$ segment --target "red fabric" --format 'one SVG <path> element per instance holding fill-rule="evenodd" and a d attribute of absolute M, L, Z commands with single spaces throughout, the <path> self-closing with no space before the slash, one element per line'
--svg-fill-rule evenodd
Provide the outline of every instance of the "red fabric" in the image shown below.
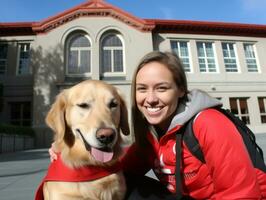
<path fill-rule="evenodd" d="M 60 154 L 58 154 L 58 159 L 52 162 L 49 167 L 46 175 L 42 181 L 36 192 L 35 196 L 35 200 L 43 200 L 43 185 L 45 181 L 54 181 L 77 182 L 90 181 L 104 177 L 112 174 L 117 172 L 121 170 L 121 166 L 119 162 L 115 165 L 111 167 L 105 168 L 101 167 L 91 166 L 76 168 L 74 169 L 69 167 L 64 164 L 60 156 Z"/>
<path fill-rule="evenodd" d="M 194 157 L 183 143 L 183 163 L 184 193 L 196 199 L 228 199 L 232 200 L 237 199 L 266 199 L 266 174 L 254 168 L 252 164 L 247 151 L 240 135 L 232 123 L 224 115 L 213 109 L 208 109 L 200 113 L 193 124 L 194 131 L 203 152 L 207 164 L 202 163 Z M 175 132 L 179 130 L 181 126 L 176 124 L 176 127 L 163 136 L 159 141 L 151 133 L 147 136 L 154 150 L 141 153 L 147 157 L 153 157 L 152 165 L 154 170 L 161 182 L 165 184 L 170 191 L 175 192 L 175 167 L 176 163 L 175 156 Z M 131 159 L 125 159 L 128 163 L 122 163 L 126 167 L 130 167 L 123 170 L 134 170 L 134 165 L 136 162 L 138 167 L 147 165 L 147 159 L 140 164 L 141 161 L 136 159 L 136 161 L 132 155 Z"/>

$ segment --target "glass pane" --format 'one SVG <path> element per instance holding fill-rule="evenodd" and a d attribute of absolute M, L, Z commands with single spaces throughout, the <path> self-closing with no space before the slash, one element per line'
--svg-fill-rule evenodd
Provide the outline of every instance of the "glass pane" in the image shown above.
<path fill-rule="evenodd" d="M 122 50 L 114 50 L 114 72 L 123 72 L 123 54 Z"/>
<path fill-rule="evenodd" d="M 26 119 L 30 119 L 31 117 L 31 107 L 30 103 L 27 103 L 27 102 L 23 104 L 23 118 Z"/>
<path fill-rule="evenodd" d="M 230 104 L 230 106 L 231 112 L 237 115 L 239 114 L 238 111 L 237 104 L 237 100 L 234 98 L 229 98 Z"/>
<path fill-rule="evenodd" d="M 242 116 L 241 119 L 245 124 L 250 124 L 250 120 L 248 116 Z"/>
<path fill-rule="evenodd" d="M 103 50 L 103 72 L 111 72 L 111 51 L 109 50 Z"/>
<path fill-rule="evenodd" d="M 79 71 L 80 73 L 84 73 L 89 72 L 90 64 L 90 51 L 88 50 L 84 50 L 80 52 L 81 56 L 80 54 L 80 62 Z"/>
<path fill-rule="evenodd" d="M 15 103 L 11 103 L 10 106 L 10 123 L 14 125 L 23 126 L 30 126 L 31 124 L 31 103 L 29 102 L 19 102 Z"/>
<path fill-rule="evenodd" d="M 122 43 L 120 39 L 115 35 L 113 34 L 109 34 L 111 35 L 108 35 L 104 38 L 102 43 L 103 47 L 122 47 Z"/>
<path fill-rule="evenodd" d="M 169 42 L 171 43 L 171 48 L 178 56 L 178 52 L 177 54 L 178 51 L 177 49 L 178 49 L 177 43 L 178 42 L 174 41 Z"/>
<path fill-rule="evenodd" d="M 241 114 L 248 114 L 247 99 L 240 98 L 239 100 L 241 112 Z"/>
<path fill-rule="evenodd" d="M 74 50 L 70 51 L 69 57 L 68 60 L 69 61 L 68 70 L 69 73 L 77 73 L 78 71 L 78 51 L 72 51 Z"/>
<path fill-rule="evenodd" d="M 189 56 L 188 51 L 187 42 L 180 42 L 180 56 L 183 57 L 188 57 Z"/>
<path fill-rule="evenodd" d="M 203 43 L 201 42 L 197 42 L 197 46 L 198 54 L 199 57 L 205 57 L 204 48 L 203 47 Z"/>
<path fill-rule="evenodd" d="M 249 44 L 244 44 L 244 49 L 246 58 L 255 58 L 254 50 L 253 49 L 253 45 Z"/>
<path fill-rule="evenodd" d="M 0 44 L 0 59 L 6 59 L 7 57 L 7 44 Z"/>
<path fill-rule="evenodd" d="M 29 74 L 30 72 L 29 66 L 30 62 L 29 58 L 30 56 L 30 51 L 29 53 L 30 48 L 30 44 L 26 43 L 28 44 L 19 44 L 19 48 L 20 50 L 19 55 L 19 59 L 18 74 Z"/>
<path fill-rule="evenodd" d="M 205 43 L 206 51 L 207 58 L 208 57 L 214 57 L 214 55 L 212 47 L 212 43 Z"/>
<path fill-rule="evenodd" d="M 20 105 L 16 103 L 12 103 L 10 108 L 11 110 L 11 114 L 10 112 L 11 116 L 10 115 L 11 119 L 16 119 L 20 118 Z"/>
<path fill-rule="evenodd" d="M 90 42 L 86 36 L 84 35 L 78 35 L 74 37 L 73 37 L 70 42 L 70 47 L 90 47 Z"/>
<path fill-rule="evenodd" d="M 23 120 L 22 122 L 22 126 L 31 126 L 31 120 Z"/>
<path fill-rule="evenodd" d="M 4 74 L 6 69 L 6 60 L 0 60 L 0 74 Z"/>
<path fill-rule="evenodd" d="M 258 97 L 258 100 L 260 113 L 266 113 L 265 105 L 264 102 L 266 102 L 266 97 Z"/>
<path fill-rule="evenodd" d="M 264 116 L 263 114 L 261 117 L 261 123 L 266 123 L 266 115 Z"/>
<path fill-rule="evenodd" d="M 200 72 L 206 72 L 206 65 L 204 64 L 200 64 Z"/>
<path fill-rule="evenodd" d="M 208 68 L 209 66 L 209 72 L 216 72 L 216 70 L 215 65 L 210 65 L 209 63 Z"/>
<path fill-rule="evenodd" d="M 229 57 L 229 53 L 227 49 L 227 45 L 226 44 L 222 44 L 223 50 L 223 56 L 225 57 Z"/>

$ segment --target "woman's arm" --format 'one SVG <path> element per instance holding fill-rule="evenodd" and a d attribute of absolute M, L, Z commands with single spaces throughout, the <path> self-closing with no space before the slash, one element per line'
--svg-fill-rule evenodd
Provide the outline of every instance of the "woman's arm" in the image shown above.
<path fill-rule="evenodd" d="M 136 144 L 133 144 L 125 150 L 125 154 L 124 155 L 121 159 L 121 161 L 124 173 L 129 175 L 129 176 L 133 175 L 142 176 L 146 174 L 151 168 L 151 165 L 153 158 L 154 160 L 153 155 L 149 149 L 149 148 L 142 149 L 138 149 Z"/>
<path fill-rule="evenodd" d="M 232 122 L 225 117 L 224 115 L 213 109 L 208 109 L 210 110 L 203 111 L 196 119 L 193 127 L 195 134 L 199 141 L 201 147 L 209 170 L 213 180 L 215 192 L 215 199 L 259 199 L 261 195 L 257 181 L 256 174 L 241 136 Z"/>

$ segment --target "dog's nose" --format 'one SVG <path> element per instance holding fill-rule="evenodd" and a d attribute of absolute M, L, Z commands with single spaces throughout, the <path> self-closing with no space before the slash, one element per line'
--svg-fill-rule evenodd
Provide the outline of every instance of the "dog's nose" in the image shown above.
<path fill-rule="evenodd" d="M 101 128 L 97 130 L 96 135 L 97 140 L 101 142 L 103 144 L 107 145 L 111 143 L 112 143 L 115 138 L 115 131 L 113 129 L 109 128 Z"/>

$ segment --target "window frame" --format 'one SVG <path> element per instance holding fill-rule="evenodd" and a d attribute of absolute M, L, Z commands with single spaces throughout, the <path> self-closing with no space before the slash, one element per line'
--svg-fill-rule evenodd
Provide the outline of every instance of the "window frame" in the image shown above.
<path fill-rule="evenodd" d="M 104 33 L 101 38 L 100 41 L 100 57 L 99 55 L 100 61 L 100 76 L 103 77 L 113 77 L 124 76 L 126 75 L 126 71 L 125 52 L 125 43 L 122 35 L 118 32 L 114 31 L 109 31 L 111 32 Z M 124 69 L 120 72 L 114 72 L 114 51 L 116 50 L 121 50 L 122 52 L 122 63 L 123 61 L 122 69 Z M 105 38 L 109 36 L 110 35 L 115 35 L 121 42 L 122 46 L 120 47 L 115 46 L 109 47 L 103 47 L 103 42 Z M 103 63 L 104 63 L 103 58 L 103 51 L 106 49 L 111 51 L 111 72 L 104 72 L 104 68 Z"/>
<path fill-rule="evenodd" d="M 8 56 L 8 43 L 2 42 L 0 44 L 4 46 L 6 46 L 6 50 L 5 55 L 6 53 L 6 58 L 0 58 L 0 61 L 4 62 L 3 69 L 1 73 L 1 67 L 0 70 L 0 76 L 3 75 L 5 75 L 7 72 Z"/>
<path fill-rule="evenodd" d="M 17 45 L 17 60 L 16 75 L 19 76 L 23 76 L 32 74 L 32 70 L 30 64 L 31 54 L 30 56 L 31 48 L 31 43 L 29 42 L 18 42 Z M 20 70 L 21 70 L 20 67 L 20 61 L 23 60 L 28 60 L 28 73 L 21 73 Z M 22 58 L 24 59 L 21 58 L 21 45 L 29 45 L 28 54 L 28 58 L 26 59 Z"/>
<path fill-rule="evenodd" d="M 221 42 L 222 49 L 224 62 L 225 68 L 225 72 L 230 73 L 239 73 L 240 71 L 239 66 L 237 53 L 236 48 L 236 43 L 232 42 Z M 227 61 L 225 60 L 235 60 L 235 70 L 237 71 L 228 71 L 227 64 L 230 64 L 225 62 Z M 226 45 L 226 49 L 227 53 L 229 56 L 227 57 L 225 57 L 223 45 L 225 44 Z M 233 49 L 232 49 L 234 52 L 235 56 L 234 58 L 231 54 L 231 50 L 229 45 L 233 45 Z M 231 67 L 230 69 L 232 69 Z"/>
<path fill-rule="evenodd" d="M 217 58 L 215 48 L 215 42 L 213 41 L 196 41 L 197 59 L 198 57 L 199 71 L 201 73 L 210 73 L 214 74 L 215 73 L 219 73 L 219 67 L 217 62 Z M 208 57 L 206 51 L 206 44 L 209 43 L 210 43 L 212 48 L 213 57 Z M 199 52 L 198 45 L 199 43 L 203 43 L 204 55 L 204 57 L 199 56 Z M 215 71 L 210 71 L 210 68 L 207 66 L 210 64 L 212 64 L 208 62 L 208 59 L 213 59 L 214 61 L 215 68 L 214 66 Z M 206 71 L 201 71 L 200 63 L 200 59 L 204 59 L 205 62 L 204 62 L 206 69 Z"/>
<path fill-rule="evenodd" d="M 260 115 L 261 124 L 266 124 L 266 96 L 259 96 L 258 98 L 257 96 L 258 102 L 258 104 Z M 261 99 L 263 107 L 264 107 L 264 112 L 261 111 L 260 103 L 260 99 Z M 265 120 L 265 122 L 263 121 Z M 264 120 L 263 119 L 264 117 Z"/>
<path fill-rule="evenodd" d="M 66 76 L 71 77 L 90 77 L 92 74 L 92 44 L 91 39 L 87 33 L 80 32 L 76 32 L 70 34 L 66 41 L 65 50 L 66 54 L 66 65 L 65 70 Z M 77 49 L 75 50 L 78 51 L 78 63 L 80 64 L 81 56 L 81 52 L 87 50 L 89 51 L 90 56 L 89 69 L 91 69 L 87 72 L 83 73 L 69 73 L 69 59 L 71 48 Z M 81 35 L 87 38 L 85 39 L 88 39 L 90 47 L 70 47 L 70 43 L 72 39 L 78 36 L 79 35 Z M 80 66 L 80 65 L 78 65 L 78 69 Z"/>
<path fill-rule="evenodd" d="M 245 59 L 247 70 L 250 73 L 258 73 L 259 71 L 259 66 L 256 53 L 255 45 L 254 43 L 244 42 L 243 45 Z M 252 52 L 251 52 L 254 57 L 247 57 L 246 51 L 245 48 L 246 45 L 248 45 L 252 47 Z M 249 70 L 252 69 L 249 66 L 248 60 L 254 60 L 256 64 L 256 71 Z"/>
<path fill-rule="evenodd" d="M 19 126 L 27 126 L 27 127 L 32 125 L 32 103 L 29 101 L 23 101 L 21 102 L 9 102 L 9 120 L 10 124 L 16 125 Z M 18 118 L 13 118 L 12 115 L 12 106 L 18 106 Z M 27 111 L 26 109 L 28 105 L 29 107 L 29 118 L 24 118 L 25 112 Z M 26 122 L 30 123 L 27 125 L 23 124 Z"/>
<path fill-rule="evenodd" d="M 171 50 L 175 52 L 181 60 L 184 67 L 184 71 L 187 73 L 193 73 L 193 69 L 191 56 L 190 47 L 190 42 L 187 40 L 181 40 L 175 39 L 171 39 L 170 42 Z M 188 56 L 182 56 L 181 54 L 180 47 L 180 43 L 182 42 L 186 43 L 187 50 Z M 185 64 L 185 61 L 184 63 L 183 59 L 188 59 L 188 63 L 187 62 L 186 64 L 188 64 L 188 66 L 187 68 Z M 173 47 L 173 43 L 176 43 L 177 49 L 176 47 L 176 51 Z"/>
<path fill-rule="evenodd" d="M 247 123 L 245 124 L 249 125 L 251 124 L 250 121 L 250 115 L 248 105 L 248 101 L 249 97 L 229 97 L 229 101 L 230 107 L 231 112 L 238 117 L 244 122 L 246 122 L 241 118 L 246 117 L 247 119 Z M 245 102 L 247 106 L 246 108 L 247 112 L 248 113 L 242 113 L 241 110 L 242 109 L 240 104 L 240 100 L 245 100 Z M 237 109 L 238 113 L 234 113 L 232 110 L 231 104 L 231 100 L 235 100 L 236 102 Z"/>

